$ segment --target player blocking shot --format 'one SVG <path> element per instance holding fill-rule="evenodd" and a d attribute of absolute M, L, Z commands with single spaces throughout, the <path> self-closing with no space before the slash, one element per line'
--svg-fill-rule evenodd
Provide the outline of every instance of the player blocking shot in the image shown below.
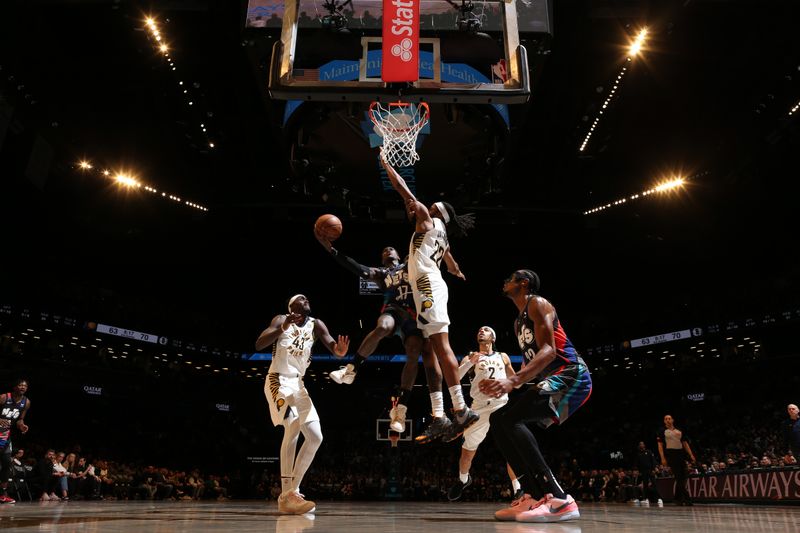
<path fill-rule="evenodd" d="M 515 374 L 508 355 L 495 350 L 496 333 L 492 327 L 484 326 L 479 329 L 477 334 L 478 350 L 470 353 L 462 359 L 458 369 L 459 379 L 471 373 L 470 395 L 472 399 L 471 407 L 480 417 L 479 421 L 465 430 L 463 436 L 464 440 L 459 458 L 459 478 L 448 492 L 448 500 L 453 501 L 460 499 L 463 492 L 473 482 L 469 472 L 478 447 L 483 442 L 489 431 L 490 415 L 508 402 L 508 394 L 497 398 L 487 395 L 480 391 L 479 384 L 484 380 L 504 379 Z M 507 469 L 516 498 L 522 495 L 520 485 L 511 467 L 507 465 Z"/>
<path fill-rule="evenodd" d="M 256 349 L 261 351 L 273 344 L 272 359 L 266 379 L 264 390 L 273 424 L 285 428 L 280 451 L 281 493 L 278 499 L 279 512 L 290 514 L 301 514 L 313 512 L 317 506 L 314 502 L 306 500 L 299 491 L 302 480 L 322 442 L 322 436 L 319 416 L 303 382 L 303 377 L 311 361 L 311 348 L 318 339 L 337 357 L 345 357 L 349 346 L 349 337 L 340 335 L 335 341 L 323 322 L 310 316 L 310 304 L 305 295 L 297 294 L 288 301 L 288 313 L 275 316 L 267 329 L 262 332 L 256 341 Z M 297 448 L 300 433 L 305 439 L 298 454 Z"/>
<path fill-rule="evenodd" d="M 405 181 L 385 159 L 381 157 L 381 163 L 385 169 L 392 185 L 405 202 L 408 212 L 415 222 L 415 230 L 410 243 L 408 265 L 409 281 L 412 288 L 419 326 L 425 337 L 429 339 L 442 369 L 443 376 L 447 384 L 454 411 L 453 422 L 446 416 L 434 417 L 426 432 L 430 441 L 440 437 L 446 442 L 457 439 L 467 428 L 478 421 L 479 416 L 466 405 L 458 373 L 458 363 L 449 342 L 448 289 L 441 272 L 441 261 L 445 262 L 450 273 L 462 279 L 466 279 L 450 251 L 448 233 L 463 237 L 474 225 L 473 215 L 457 216 L 451 205 L 439 201 L 429 208 L 417 200 L 408 187 Z"/>
<path fill-rule="evenodd" d="M 331 380 L 341 384 L 352 384 L 361 366 L 376 349 L 381 340 L 393 335 L 399 336 L 404 345 L 406 360 L 401 376 L 400 393 L 390 412 L 390 429 L 399 433 L 405 432 L 407 407 L 410 401 L 412 389 L 417 377 L 419 356 L 421 352 L 434 412 L 438 404 L 441 417 L 444 413 L 441 385 L 442 377 L 438 362 L 430 349 L 430 343 L 425 343 L 422 332 L 417 326 L 416 315 L 411 288 L 409 284 L 406 262 L 401 262 L 398 252 L 392 247 L 385 247 L 381 254 L 381 267 L 366 267 L 334 248 L 328 235 L 315 225 L 315 237 L 342 267 L 362 278 L 373 281 L 383 289 L 383 304 L 374 329 L 368 333 L 357 350 L 352 363 L 330 373 Z"/>

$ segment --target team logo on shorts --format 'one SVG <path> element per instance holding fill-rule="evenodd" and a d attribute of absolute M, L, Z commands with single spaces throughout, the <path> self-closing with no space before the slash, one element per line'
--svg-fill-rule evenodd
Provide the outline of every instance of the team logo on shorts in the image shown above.
<path fill-rule="evenodd" d="M 434 301 L 430 281 L 427 274 L 424 274 L 417 279 L 416 285 L 422 299 L 421 306 L 423 312 L 432 308 Z"/>
<path fill-rule="evenodd" d="M 282 407 L 286 404 L 285 399 L 281 398 L 280 398 L 276 400 L 276 405 L 279 411 Z"/>

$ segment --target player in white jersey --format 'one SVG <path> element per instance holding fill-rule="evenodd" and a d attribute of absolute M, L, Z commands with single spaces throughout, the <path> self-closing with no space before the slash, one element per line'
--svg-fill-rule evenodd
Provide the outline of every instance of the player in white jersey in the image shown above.
<path fill-rule="evenodd" d="M 484 440 L 489 430 L 489 419 L 491 414 L 508 402 L 508 394 L 496 398 L 480 392 L 479 383 L 484 380 L 505 379 L 515 374 L 508 355 L 502 352 L 495 351 L 496 333 L 490 326 L 483 326 L 478 330 L 477 339 L 479 346 L 478 351 L 472 352 L 463 358 L 458 370 L 460 379 L 472 370 L 470 395 L 472 399 L 471 407 L 480 417 L 479 421 L 464 431 L 464 436 L 459 462 L 459 480 L 449 489 L 448 498 L 452 502 L 460 499 L 464 489 L 473 482 L 469 474 L 472 462 L 478 447 Z M 508 464 L 507 468 L 515 494 L 522 489 L 511 467 Z"/>
<path fill-rule="evenodd" d="M 429 339 L 439 361 L 452 401 L 454 412 L 453 422 L 441 411 L 434 407 L 433 419 L 430 426 L 425 432 L 429 441 L 440 437 L 447 442 L 457 439 L 466 429 L 480 418 L 465 403 L 458 373 L 458 364 L 449 342 L 449 319 L 447 311 L 448 289 L 440 270 L 441 261 L 444 260 L 450 273 L 465 280 L 465 277 L 449 250 L 448 231 L 456 236 L 466 235 L 466 231 L 474 226 L 474 217 L 470 215 L 457 216 L 452 206 L 443 202 L 437 202 L 429 208 L 417 200 L 402 178 L 388 162 L 381 158 L 382 163 L 394 188 L 405 201 L 409 215 L 415 219 L 415 231 L 410 244 L 408 264 L 409 278 L 417 310 L 417 321 L 425 337 Z"/>
<path fill-rule="evenodd" d="M 300 484 L 322 441 L 321 427 L 318 414 L 303 383 L 303 377 L 311 360 L 311 348 L 316 340 L 320 340 L 336 357 L 345 357 L 349 346 L 349 337 L 340 335 L 335 341 L 323 322 L 310 316 L 310 303 L 303 294 L 297 294 L 288 301 L 288 313 L 275 316 L 267 329 L 263 331 L 256 341 L 256 350 L 263 350 L 274 344 L 271 363 L 264 388 L 273 424 L 284 426 L 284 433 L 280 453 L 280 464 L 282 492 L 278 499 L 279 511 L 292 514 L 303 514 L 315 511 L 315 503 L 304 499 L 299 490 Z M 300 432 L 304 437 L 304 443 L 297 454 L 297 443 Z"/>

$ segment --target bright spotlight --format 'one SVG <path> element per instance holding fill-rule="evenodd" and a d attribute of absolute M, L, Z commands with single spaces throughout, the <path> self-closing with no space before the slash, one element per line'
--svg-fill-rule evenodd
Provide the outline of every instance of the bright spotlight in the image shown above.
<path fill-rule="evenodd" d="M 84 170 L 90 170 L 93 168 L 91 164 L 87 161 L 86 160 L 83 160 L 79 162 L 79 167 Z"/>
<path fill-rule="evenodd" d="M 119 174 L 115 176 L 115 180 L 121 185 L 128 187 L 140 187 L 139 183 L 133 178 L 129 176 L 123 174 Z"/>
<path fill-rule="evenodd" d="M 684 185 L 685 181 L 684 179 L 679 177 L 675 179 L 665 182 L 657 186 L 654 190 L 657 192 L 664 192 L 670 190 L 675 189 Z"/>
<path fill-rule="evenodd" d="M 636 37 L 631 45 L 629 49 L 629 57 L 634 57 L 639 54 L 641 50 L 648 33 L 646 28 L 643 28 Z"/>
<path fill-rule="evenodd" d="M 161 44 L 159 48 L 161 52 L 166 53 L 167 53 L 169 49 L 167 45 L 165 44 Z"/>

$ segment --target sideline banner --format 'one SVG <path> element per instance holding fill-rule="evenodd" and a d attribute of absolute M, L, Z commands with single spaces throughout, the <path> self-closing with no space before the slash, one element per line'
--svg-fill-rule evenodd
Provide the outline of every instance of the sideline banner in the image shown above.
<path fill-rule="evenodd" d="M 786 468 L 782 469 L 770 469 L 689 476 L 687 483 L 687 488 L 692 499 L 699 502 L 706 501 L 733 501 L 737 502 L 760 501 L 788 501 L 800 503 L 800 468 Z M 660 496 L 668 501 L 674 498 L 674 478 L 657 478 L 656 483 Z"/>

